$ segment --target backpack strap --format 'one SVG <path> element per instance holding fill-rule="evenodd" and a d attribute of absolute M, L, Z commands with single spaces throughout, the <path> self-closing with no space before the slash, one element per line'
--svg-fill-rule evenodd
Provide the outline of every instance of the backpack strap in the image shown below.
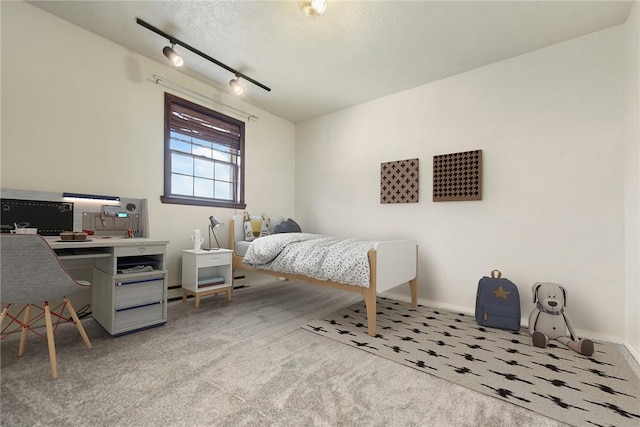
<path fill-rule="evenodd" d="M 501 272 L 498 270 L 492 270 L 491 273 L 491 278 L 501 278 Z"/>

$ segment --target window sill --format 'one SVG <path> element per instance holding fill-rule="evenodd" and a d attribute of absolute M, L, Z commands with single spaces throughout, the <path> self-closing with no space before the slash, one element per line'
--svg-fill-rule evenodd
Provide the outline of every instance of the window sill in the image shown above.
<path fill-rule="evenodd" d="M 161 196 L 160 199 L 162 203 L 169 204 L 191 205 L 198 206 L 205 206 L 225 208 L 240 209 L 246 209 L 246 203 L 227 202 L 209 199 L 203 199 L 182 197 L 170 196 Z"/>

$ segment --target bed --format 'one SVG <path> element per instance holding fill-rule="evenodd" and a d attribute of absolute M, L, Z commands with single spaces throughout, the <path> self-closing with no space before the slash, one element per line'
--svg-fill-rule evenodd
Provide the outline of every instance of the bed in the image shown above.
<path fill-rule="evenodd" d="M 362 278 L 356 278 L 355 275 L 347 280 L 323 280 L 309 275 L 302 274 L 288 268 L 286 272 L 268 269 L 267 265 L 245 264 L 245 256 L 249 255 L 249 258 L 254 259 L 254 251 L 251 250 L 265 245 L 274 244 L 274 241 L 285 242 L 289 240 L 312 240 L 312 237 L 306 238 L 306 233 L 300 233 L 300 238 L 292 236 L 284 237 L 280 233 L 255 239 L 251 242 L 245 241 L 244 218 L 243 215 L 237 215 L 230 221 L 229 248 L 232 249 L 232 268 L 235 276 L 236 269 L 252 271 L 361 294 L 366 306 L 368 335 L 376 336 L 376 299 L 378 294 L 408 282 L 411 290 L 411 302 L 414 307 L 417 306 L 417 244 L 412 240 L 375 241 L 365 255 L 368 262 L 366 283 L 362 282 Z M 317 235 L 324 242 L 334 238 Z M 314 250 L 307 250 L 307 253 L 314 253 Z M 276 247 L 282 243 L 275 242 Z"/>

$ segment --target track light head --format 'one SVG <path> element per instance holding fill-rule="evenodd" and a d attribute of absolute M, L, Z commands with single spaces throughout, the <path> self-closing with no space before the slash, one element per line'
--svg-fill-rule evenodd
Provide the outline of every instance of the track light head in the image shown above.
<path fill-rule="evenodd" d="M 242 86 L 239 83 L 239 76 L 236 76 L 236 78 L 230 80 L 229 85 L 232 89 L 235 94 L 237 95 L 241 95 L 244 91 Z"/>
<path fill-rule="evenodd" d="M 326 0 L 304 0 L 299 2 L 299 8 L 304 12 L 306 16 L 312 17 L 321 15 L 325 12 L 326 8 Z"/>
<path fill-rule="evenodd" d="M 178 67 L 182 66 L 184 62 L 182 57 L 177 53 L 175 51 L 173 48 L 174 44 L 172 43 L 171 47 L 167 46 L 166 45 L 163 49 L 163 53 L 174 65 Z"/>

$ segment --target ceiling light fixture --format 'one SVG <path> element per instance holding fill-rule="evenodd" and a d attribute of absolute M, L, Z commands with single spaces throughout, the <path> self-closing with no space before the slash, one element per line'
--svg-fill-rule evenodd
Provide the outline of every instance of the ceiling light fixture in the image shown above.
<path fill-rule="evenodd" d="M 167 46 L 166 45 L 163 49 L 163 53 L 175 66 L 179 67 L 183 65 L 184 61 L 183 59 L 173 48 L 175 45 L 175 43 L 171 42 L 171 47 Z"/>
<path fill-rule="evenodd" d="M 233 91 L 236 95 L 241 95 L 244 91 L 243 87 L 239 84 L 239 76 L 236 76 L 236 79 L 231 79 L 229 83 L 229 84 Z"/>
<path fill-rule="evenodd" d="M 229 66 L 202 52 L 166 33 L 138 18 L 136 18 L 136 22 L 140 25 L 161 36 L 169 40 L 172 45 L 172 47 L 166 47 L 162 50 L 168 58 L 173 61 L 173 59 L 168 57 L 166 52 L 171 51 L 175 52 L 173 49 L 173 45 L 178 45 L 223 68 L 234 74 L 238 78 L 242 77 L 244 79 L 258 86 L 267 91 L 271 91 L 271 89 L 265 85 L 243 74 Z"/>
<path fill-rule="evenodd" d="M 312 17 L 321 15 L 325 12 L 326 8 L 326 0 L 306 0 L 302 1 L 299 1 L 299 8 L 304 12 L 306 16 Z"/>

